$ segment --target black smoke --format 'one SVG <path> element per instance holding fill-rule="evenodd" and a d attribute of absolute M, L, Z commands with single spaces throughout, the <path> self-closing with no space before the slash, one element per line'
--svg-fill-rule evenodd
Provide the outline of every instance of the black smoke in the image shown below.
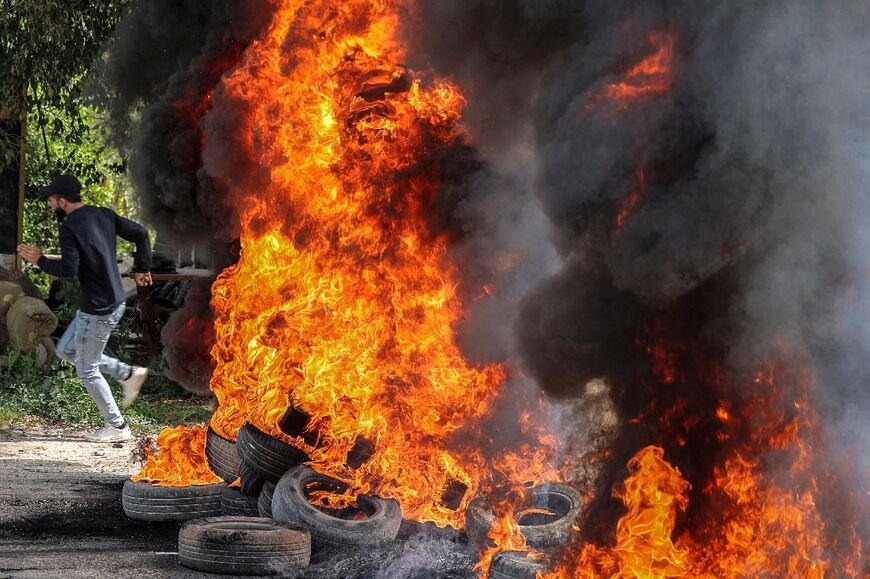
<path fill-rule="evenodd" d="M 137 3 L 121 25 L 111 45 L 103 76 L 112 93 L 112 120 L 116 135 L 128 158 L 133 185 L 148 223 L 156 228 L 158 248 L 173 258 L 177 252 L 187 256 L 193 247 L 199 260 L 192 265 L 206 265 L 218 272 L 239 254 L 233 241 L 238 235 L 238 215 L 230 200 L 232 182 L 224 173 L 209 172 L 203 165 L 202 147 L 206 139 L 206 119 L 213 111 L 212 99 L 223 75 L 238 63 L 246 47 L 264 33 L 275 4 L 270 0 L 189 0 L 181 2 L 165 0 L 144 0 Z M 188 296 L 186 305 L 171 317 L 161 334 L 168 365 L 167 375 L 194 392 L 207 392 L 211 371 L 210 347 L 213 342 L 209 292 L 196 287 Z M 229 132 L 220 139 L 231 157 L 239 137 Z M 210 121 L 213 127 L 232 120 L 231 110 L 221 115 L 222 121 Z"/>
<path fill-rule="evenodd" d="M 225 260 L 224 243 L 233 237 L 238 228 L 237 217 L 227 197 L 230 193 L 221 181 L 203 170 L 201 152 L 204 135 L 203 118 L 210 112 L 212 96 L 223 74 L 233 68 L 250 42 L 263 33 L 273 9 L 271 0 L 240 1 L 213 0 L 176 2 L 165 0 L 147 0 L 138 3 L 120 26 L 116 39 L 110 47 L 104 76 L 113 93 L 113 120 L 119 136 L 126 145 L 133 183 L 149 222 L 158 229 L 158 238 L 172 249 L 186 248 L 193 242 L 218 253 L 217 261 Z"/>
<path fill-rule="evenodd" d="M 662 384 L 643 366 L 650 335 L 664 324 L 667 338 L 693 344 L 700 358 L 712 360 L 733 376 L 748 376 L 757 362 L 786 344 L 796 361 L 812 369 L 814 403 L 824 426 L 831 464 L 847 483 L 852 508 L 865 508 L 870 406 L 870 342 L 864 321 L 870 313 L 870 284 L 867 276 L 870 169 L 870 36 L 864 24 L 870 12 L 866 2 L 778 1 L 760 3 L 584 1 L 453 1 L 424 3 L 409 37 L 422 63 L 457 79 L 470 102 L 466 117 L 486 163 L 504 168 L 506 158 L 526 163 L 535 197 L 503 197 L 504 203 L 527 203 L 510 211 L 544 212 L 552 228 L 546 241 L 538 230 L 514 230 L 514 236 L 557 249 L 562 269 L 525 294 L 512 338 L 524 364 L 546 392 L 561 398 L 579 395 L 589 377 L 602 376 L 612 381 L 623 419 L 634 418 L 645 408 L 686 397 L 693 412 L 710 414 L 718 400 L 738 400 L 750 392 L 705 382 Z M 674 40 L 668 91 L 638 97 L 624 107 L 599 96 L 654 50 L 662 33 Z M 699 429 L 683 450 L 673 449 L 684 472 L 707 472 L 718 445 Z M 614 470 L 643 442 L 658 442 L 668 427 L 652 419 L 642 435 L 635 428 L 614 454 Z M 643 193 L 634 212 L 617 228 L 616 216 L 638 184 L 638 171 L 643 171 Z M 468 207 L 503 216 L 505 207 L 477 205 L 473 196 Z M 477 195 L 498 197 L 499 191 L 482 186 Z M 506 309 L 491 319 L 515 319 Z"/>

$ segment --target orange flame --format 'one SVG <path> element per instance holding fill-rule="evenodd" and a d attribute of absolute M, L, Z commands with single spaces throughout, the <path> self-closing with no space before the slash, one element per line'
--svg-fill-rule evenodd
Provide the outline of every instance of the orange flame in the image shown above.
<path fill-rule="evenodd" d="M 672 80 L 671 76 L 675 42 L 675 36 L 669 31 L 657 31 L 649 34 L 648 41 L 654 51 L 628 70 L 620 81 L 609 84 L 600 92 L 591 96 L 592 101 L 605 101 L 615 103 L 619 109 L 626 109 L 632 102 L 644 97 L 660 96 L 667 93 L 672 88 Z"/>
<path fill-rule="evenodd" d="M 178 427 L 164 429 L 157 438 L 156 443 L 159 449 L 155 453 L 149 448 L 145 448 L 146 462 L 140 472 L 130 478 L 134 482 L 146 482 L 159 486 L 181 486 L 204 485 L 222 482 L 222 479 L 211 471 L 205 459 L 205 445 L 207 430 L 201 426 L 176 426 Z"/>
<path fill-rule="evenodd" d="M 220 403 L 210 426 L 231 440 L 245 421 L 307 451 L 314 469 L 349 482 L 353 490 L 399 499 L 407 518 L 459 525 L 466 502 L 483 486 L 498 478 L 542 482 L 549 445 L 497 457 L 495 470 L 481 452 L 459 437 L 487 417 L 508 371 L 505 365 L 474 366 L 465 360 L 458 347 L 454 328 L 466 313 L 456 293 L 460 272 L 448 253 L 447 236 L 431 232 L 426 218 L 441 181 L 432 153 L 463 143 L 467 136 L 459 120 L 465 100 L 453 85 L 437 80 L 429 84 L 399 66 L 407 57 L 397 42 L 398 7 L 387 1 L 301 2 L 287 0 L 280 4 L 267 34 L 249 48 L 237 70 L 225 76 L 223 97 L 243 102 L 248 113 L 241 130 L 250 136 L 248 155 L 259 159 L 270 184 L 255 189 L 238 182 L 235 205 L 240 208 L 242 253 L 239 262 L 221 274 L 212 289 L 217 341 L 212 353 L 216 367 L 211 385 Z M 308 431 L 316 435 L 315 445 L 281 431 L 280 421 L 290 405 L 310 415 Z M 361 437 L 373 444 L 374 454 L 356 470 L 346 466 L 348 454 Z M 469 489 L 458 510 L 443 506 L 442 493 L 457 480 Z"/>
<path fill-rule="evenodd" d="M 844 545 L 839 545 L 837 561 L 831 558 L 832 546 L 825 537 L 826 525 L 817 506 L 826 473 L 819 471 L 817 459 L 824 454 L 811 406 L 803 396 L 788 404 L 782 393 L 807 391 L 810 383 L 806 369 L 796 377 L 778 362 L 765 364 L 754 379 L 755 397 L 739 410 L 721 404 L 714 415 L 726 434 L 718 439 L 736 440 L 737 429 L 751 423 L 750 441 L 734 448 L 714 471 L 714 479 L 699 494 L 706 499 L 702 525 L 686 531 L 672 544 L 676 510 L 685 510 L 688 500 L 684 493 L 688 488 L 678 471 L 662 460 L 662 449 L 646 448 L 628 463 L 631 473 L 620 496 L 630 511 L 617 523 L 617 545 L 611 548 L 574 544 L 550 577 L 662 577 L 683 576 L 709 578 L 778 577 L 820 578 L 825 576 L 848 577 L 866 576 L 866 559 L 854 523 L 850 525 Z M 771 476 L 769 461 L 777 465 L 778 477 Z M 850 513 L 839 514 L 849 520 Z"/>
<path fill-rule="evenodd" d="M 643 165 L 637 167 L 635 173 L 636 181 L 636 185 L 624 200 L 617 215 L 616 221 L 617 229 L 621 228 L 628 219 L 634 214 L 643 198 L 645 191 L 645 179 Z"/>
<path fill-rule="evenodd" d="M 630 475 L 625 481 L 623 491 L 614 491 L 614 495 L 622 499 L 629 512 L 617 522 L 617 545 L 610 549 L 586 545 L 566 558 L 547 578 L 599 577 L 626 578 L 632 577 L 657 578 L 685 576 L 689 570 L 688 549 L 675 545 L 671 538 L 675 525 L 677 510 L 684 511 L 688 503 L 687 492 L 689 486 L 679 471 L 663 460 L 664 450 L 659 447 L 649 446 L 638 452 L 628 464 Z"/>
<path fill-rule="evenodd" d="M 478 563 L 474 566 L 473 571 L 477 571 L 480 577 L 487 577 L 493 559 L 499 552 L 507 550 L 528 551 L 527 540 L 520 529 L 516 514 L 526 500 L 527 496 L 526 489 L 519 485 L 511 485 L 504 488 L 499 489 L 490 496 L 489 505 L 495 518 L 487 534 L 490 545 L 482 549 Z"/>

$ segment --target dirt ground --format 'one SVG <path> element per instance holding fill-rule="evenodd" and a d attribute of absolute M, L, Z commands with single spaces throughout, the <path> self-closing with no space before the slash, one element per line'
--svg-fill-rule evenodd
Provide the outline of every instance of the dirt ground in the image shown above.
<path fill-rule="evenodd" d="M 85 442 L 82 438 L 83 431 L 40 424 L 0 430 L 0 578 L 149 578 L 168 577 L 203 578 L 220 576 L 197 572 L 181 567 L 177 559 L 177 537 L 180 523 L 152 523 L 127 519 L 121 507 L 121 492 L 124 481 L 139 468 L 132 459 L 136 441 L 111 445 Z M 404 525 L 402 540 L 381 549 L 368 549 L 316 556 L 311 567 L 295 576 L 314 579 L 365 578 L 391 579 L 468 578 L 476 555 L 466 544 L 448 536 L 415 528 Z"/>
<path fill-rule="evenodd" d="M 176 553 L 178 524 L 149 524 L 128 519 L 123 514 L 120 497 L 123 483 L 138 467 L 131 459 L 135 441 L 110 445 L 86 442 L 82 438 L 83 431 L 35 424 L 29 427 L 0 430 L 0 577 L 54 578 L 87 577 L 170 577 L 199 575 L 179 570 Z"/>

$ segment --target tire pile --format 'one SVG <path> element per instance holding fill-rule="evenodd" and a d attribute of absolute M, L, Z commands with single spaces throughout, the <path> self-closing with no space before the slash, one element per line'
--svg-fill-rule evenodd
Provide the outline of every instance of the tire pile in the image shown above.
<path fill-rule="evenodd" d="M 179 532 L 179 562 L 186 567 L 211 573 L 257 575 L 286 574 L 309 564 L 312 552 L 336 550 L 347 546 L 378 546 L 395 540 L 402 520 L 402 512 L 397 501 L 364 495 L 357 498 L 358 508 L 339 511 L 316 507 L 308 501 L 307 492 L 312 484 L 342 492 L 346 487 L 345 483 L 319 474 L 303 464 L 309 457 L 296 447 L 274 438 L 247 422 L 240 430 L 236 442 L 225 439 L 209 427 L 207 432 L 205 454 L 211 470 L 225 481 L 217 484 L 182 487 L 167 487 L 129 481 L 125 483 L 122 496 L 124 511 L 131 518 L 152 521 L 186 521 Z"/>
<path fill-rule="evenodd" d="M 143 520 L 186 521 L 179 532 L 179 560 L 184 567 L 212 573 L 265 575 L 286 574 L 309 565 L 312 553 L 328 554 L 349 546 L 380 546 L 396 540 L 402 520 L 402 510 L 396 500 L 367 495 L 358 496 L 354 507 L 334 509 L 314 505 L 308 498 L 312 489 L 341 493 L 347 489 L 346 483 L 318 473 L 305 465 L 308 456 L 296 447 L 274 438 L 248 423 L 243 426 L 235 443 L 208 429 L 205 452 L 210 468 L 226 482 L 208 485 L 184 487 L 165 487 L 127 481 L 123 493 L 123 507 L 128 516 Z M 518 521 L 529 546 L 544 554 L 544 558 L 517 551 L 501 552 L 492 560 L 489 579 L 533 579 L 547 568 L 547 555 L 567 543 L 578 523 L 583 504 L 579 490 L 565 484 L 548 484 L 530 489 L 530 516 L 519 515 Z M 495 519 L 483 497 L 471 501 L 466 512 L 466 530 L 469 540 L 481 549 L 487 546 L 487 534 Z"/>

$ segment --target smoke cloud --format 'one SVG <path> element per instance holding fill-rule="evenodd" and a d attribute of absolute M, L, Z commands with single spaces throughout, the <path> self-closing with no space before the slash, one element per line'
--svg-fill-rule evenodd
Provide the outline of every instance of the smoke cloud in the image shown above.
<path fill-rule="evenodd" d="M 212 94 L 222 74 L 237 63 L 246 46 L 263 31 L 273 7 L 270 0 L 242 1 L 213 0 L 176 2 L 165 0 L 149 0 L 137 4 L 120 26 L 117 37 L 111 46 L 104 76 L 114 92 L 113 117 L 119 136 L 128 145 L 132 178 L 147 218 L 158 230 L 158 237 L 174 249 L 196 243 L 208 245 L 232 238 L 237 219 L 231 205 L 225 202 L 227 193 L 222 182 L 203 170 L 200 152 L 204 137 L 201 120 L 210 111 Z"/>
<path fill-rule="evenodd" d="M 548 393 L 561 398 L 582 395 L 590 378 L 607 377 L 621 418 L 634 418 L 653 401 L 673 402 L 674 390 L 688 397 L 691 411 L 708 415 L 720 398 L 738 399 L 752 392 L 737 387 L 716 392 L 696 385 L 650 388 L 649 334 L 665 319 L 668 337 L 692 343 L 701 358 L 713 359 L 733 375 L 751 375 L 755 364 L 780 349 L 807 369 L 832 460 L 858 493 L 867 486 L 870 411 L 870 336 L 864 321 L 870 313 L 870 234 L 864 224 L 870 212 L 867 100 L 870 95 L 870 7 L 862 1 L 775 0 L 763 3 L 695 1 L 446 0 L 420 3 L 406 17 L 411 70 L 436 72 L 457 80 L 469 102 L 465 117 L 476 152 L 442 190 L 437 226 L 449 228 L 468 288 L 493 287 L 493 294 L 464 296 L 473 311 L 461 329 L 464 349 L 481 361 L 511 357 Z M 151 0 L 134 9 L 113 49 L 107 73 L 118 91 L 119 112 L 145 101 L 131 148 L 134 182 L 153 221 L 174 240 L 233 239 L 237 218 L 228 199 L 236 180 L 265 178 L 244 152 L 243 105 L 223 96 L 218 80 L 263 29 L 271 2 L 174 2 Z M 606 98 L 646 59 L 668 51 L 666 67 L 641 78 L 661 83 L 660 89 L 636 92 L 630 99 Z M 695 472 L 708 471 L 715 442 L 702 436 L 676 453 Z M 617 441 L 612 460 L 621 464 L 637 447 L 637 439 Z M 650 439 L 663 434 L 666 426 L 650 421 Z M 206 151 L 200 151 L 205 131 L 210 135 Z"/>
<path fill-rule="evenodd" d="M 238 62 L 246 46 L 263 32 L 274 4 L 269 0 L 242 1 L 208 0 L 175 1 L 151 0 L 137 3 L 121 26 L 110 48 L 104 76 L 113 93 L 112 110 L 116 135 L 128 153 L 131 177 L 147 221 L 157 229 L 158 249 L 169 254 L 195 247 L 200 261 L 219 271 L 234 260 L 237 250 L 231 242 L 237 236 L 238 216 L 229 199 L 232 181 L 226 175 L 236 164 L 223 165 L 216 174 L 204 167 L 202 151 L 206 128 L 204 120 L 212 111 L 212 98 L 222 75 Z M 210 347 L 213 341 L 209 291 L 192 290 L 184 307 L 172 316 L 161 333 L 169 368 L 166 375 L 193 391 L 207 392 L 211 372 Z M 222 143 L 230 153 L 238 144 L 238 131 L 222 135 Z M 233 116 L 224 114 L 220 118 L 231 121 Z M 221 126 L 219 121 L 211 121 L 212 128 Z"/>
<path fill-rule="evenodd" d="M 548 2 L 480 0 L 426 3 L 410 38 L 429 65 L 458 79 L 470 102 L 466 117 L 486 162 L 498 167 L 505 151 L 525 150 L 537 204 L 548 218 L 562 270 L 532 288 L 523 299 L 515 336 L 523 361 L 545 391 L 561 397 L 579 395 L 588 379 L 603 375 L 611 381 L 624 418 L 632 417 L 663 392 L 650 392 L 643 379 L 645 351 L 639 345 L 655 320 L 667 319 L 734 375 L 752 374 L 753 365 L 785 346 L 791 360 L 807 367 L 814 385 L 813 395 L 835 464 L 851 480 L 852 500 L 860 505 L 870 467 L 866 451 L 870 410 L 867 316 L 870 292 L 866 264 L 870 255 L 867 230 L 870 145 L 866 111 L 870 88 L 870 34 L 863 25 L 870 11 L 864 2 L 781 1 L 745 4 L 707 2 Z M 642 94 L 627 103 L 602 97 L 669 41 L 674 46 L 664 90 Z M 708 413 L 718 400 L 688 390 L 689 397 Z M 636 442 L 616 451 L 620 462 L 637 447 Z M 471 201 L 467 205 L 491 215 L 500 211 Z M 526 238 L 544 245 L 540 227 Z M 630 204 L 626 219 L 617 226 L 617 217 Z M 749 392 L 718 392 L 723 399 Z M 710 453 L 709 440 L 694 451 Z M 687 455 L 688 464 L 705 462 Z"/>

